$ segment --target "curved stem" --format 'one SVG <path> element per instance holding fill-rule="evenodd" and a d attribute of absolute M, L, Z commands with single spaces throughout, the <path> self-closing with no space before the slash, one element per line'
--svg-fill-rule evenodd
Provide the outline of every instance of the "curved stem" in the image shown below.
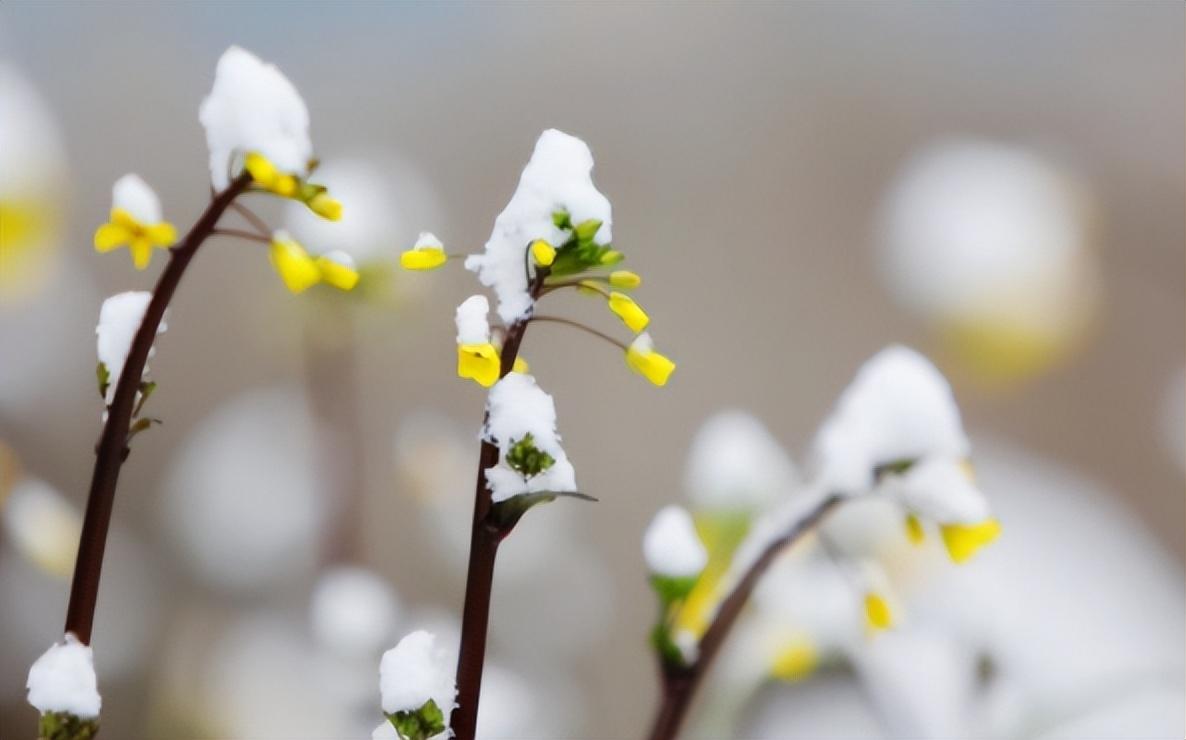
<path fill-rule="evenodd" d="M 90 644 L 103 558 L 120 469 L 129 452 L 127 442 L 136 395 L 147 359 L 166 309 L 190 261 L 200 246 L 213 232 L 219 219 L 246 187 L 250 178 L 244 173 L 213 199 L 186 236 L 170 249 L 170 258 L 157 283 L 140 325 L 135 335 L 116 388 L 96 450 L 96 459 L 84 517 L 64 630 L 74 633 L 83 644 Z"/>
<path fill-rule="evenodd" d="M 271 230 L 265 222 L 249 208 L 237 202 L 232 202 L 229 206 L 242 216 L 258 231 L 260 235 L 270 240 Z"/>
<path fill-rule="evenodd" d="M 544 316 L 534 316 L 527 321 L 532 322 L 549 322 L 562 324 L 576 328 L 610 343 L 623 351 L 628 349 L 627 345 L 609 335 L 573 320 L 560 317 Z"/>
<path fill-rule="evenodd" d="M 212 236 L 229 236 L 262 243 L 269 244 L 272 240 L 254 232 L 244 230 L 224 228 L 216 228 L 211 233 Z"/>
<path fill-rule="evenodd" d="M 499 450 L 496 444 L 483 440 L 481 444 L 475 494 L 475 500 L 462 620 L 462 628 L 456 677 L 457 703 L 451 714 L 449 725 L 458 740 L 474 740 L 475 735 L 485 657 L 495 561 L 499 543 L 510 532 L 510 528 L 500 528 L 488 518 L 492 505 L 492 494 L 486 478 L 486 470 L 498 464 Z M 507 328 L 500 356 L 500 378 L 511 372 L 528 325 L 533 319 L 529 318 L 516 322 Z M 533 299 L 537 298 L 548 272 L 547 268 L 538 268 L 528 287 Z"/>
<path fill-rule="evenodd" d="M 649 736 L 650 740 L 671 740 L 676 737 L 693 699 L 696 690 L 727 637 L 761 577 L 779 554 L 813 529 L 844 498 L 838 495 L 829 495 L 792 522 L 782 534 L 770 541 L 742 576 L 728 596 L 720 605 L 710 625 L 700 640 L 696 660 L 687 665 L 672 665 L 661 662 L 662 699 Z"/>

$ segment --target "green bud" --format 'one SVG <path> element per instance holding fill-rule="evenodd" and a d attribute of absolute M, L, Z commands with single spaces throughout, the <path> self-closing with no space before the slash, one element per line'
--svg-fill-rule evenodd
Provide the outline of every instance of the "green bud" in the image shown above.
<path fill-rule="evenodd" d="M 653 589 L 659 597 L 662 604 L 666 607 L 687 597 L 697 583 L 698 576 L 675 578 L 666 576 L 652 575 L 650 581 Z"/>
<path fill-rule="evenodd" d="M 555 226 L 560 229 L 567 230 L 572 227 L 570 214 L 564 210 L 557 211 L 552 214 L 552 219 Z"/>
<path fill-rule="evenodd" d="M 430 699 L 416 711 L 403 711 L 385 715 L 389 720 L 402 740 L 426 740 L 445 731 L 446 725 L 443 712 L 436 704 L 434 700 Z"/>
<path fill-rule="evenodd" d="M 602 225 L 602 221 L 597 219 L 589 219 L 575 226 L 574 233 L 578 240 L 583 242 L 592 241 L 594 237 Z"/>
<path fill-rule="evenodd" d="M 110 379 L 110 373 L 104 362 L 98 362 L 96 369 L 96 374 L 100 396 L 105 399 Z"/>
<path fill-rule="evenodd" d="M 555 462 L 553 457 L 535 446 L 533 437 L 529 432 L 521 439 L 514 443 L 506 455 L 507 464 L 526 478 L 531 478 L 550 468 Z"/>
<path fill-rule="evenodd" d="M 97 735 L 99 727 L 97 719 L 82 719 L 72 714 L 61 712 L 49 712 L 40 717 L 38 729 L 38 740 L 90 740 Z"/>

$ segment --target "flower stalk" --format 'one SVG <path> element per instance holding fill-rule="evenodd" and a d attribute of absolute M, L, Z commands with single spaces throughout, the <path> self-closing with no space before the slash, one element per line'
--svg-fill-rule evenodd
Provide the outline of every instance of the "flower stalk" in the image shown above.
<path fill-rule="evenodd" d="M 137 394 L 148 357 L 164 314 L 190 262 L 200 246 L 213 234 L 220 218 L 237 197 L 245 191 L 252 179 L 245 172 L 232 181 L 229 186 L 215 196 L 185 237 L 169 249 L 170 258 L 162 272 L 133 341 L 122 373 L 117 384 L 96 449 L 96 459 L 86 506 L 64 630 L 74 634 L 84 644 L 90 644 L 102 565 L 120 469 L 129 454 L 128 437 Z"/>

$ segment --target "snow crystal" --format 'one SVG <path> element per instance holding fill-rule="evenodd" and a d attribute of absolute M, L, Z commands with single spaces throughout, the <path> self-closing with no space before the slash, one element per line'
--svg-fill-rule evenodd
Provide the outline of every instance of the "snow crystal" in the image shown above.
<path fill-rule="evenodd" d="M 697 577 L 707 564 L 708 555 L 696 532 L 692 518 L 686 510 L 679 506 L 669 504 L 658 512 L 644 534 L 643 543 L 644 555 L 649 571 L 656 575 L 673 578 Z"/>
<path fill-rule="evenodd" d="M 56 643 L 37 659 L 30 669 L 27 682 L 28 701 L 42 713 L 57 712 L 71 714 L 84 720 L 98 717 L 101 705 L 93 663 L 92 648 L 81 643 L 73 633 L 67 633 L 62 642 Z"/>
<path fill-rule="evenodd" d="M 380 684 L 383 711 L 389 714 L 405 711 L 416 711 L 431 698 L 447 717 L 455 705 L 454 663 L 447 650 L 436 646 L 434 635 L 426 631 L 418 630 L 407 635 L 393 648 L 383 654 L 380 665 Z"/>
<path fill-rule="evenodd" d="M 491 388 L 487 404 L 487 420 L 482 438 L 500 447 L 500 462 L 485 472 L 495 503 L 519 494 L 543 492 L 576 492 L 575 472 L 562 447 L 556 429 L 556 414 L 554 402 L 551 396 L 538 387 L 533 376 L 520 373 L 509 373 Z M 536 448 L 552 457 L 554 462 L 551 467 L 528 479 L 508 465 L 505 458 L 515 443 L 521 441 L 527 434 L 531 434 Z"/>
<path fill-rule="evenodd" d="M 555 246 L 562 245 L 567 235 L 553 223 L 553 213 L 567 210 L 574 225 L 595 218 L 603 223 L 595 238 L 603 245 L 612 241 L 612 213 L 609 201 L 594 185 L 592 179 L 593 157 L 588 147 L 582 140 L 554 129 L 543 131 L 537 142 L 532 157 L 523 172 L 517 190 L 496 221 L 484 253 L 468 257 L 465 266 L 476 273 L 483 284 L 494 289 L 499 299 L 498 314 L 508 325 L 527 316 L 532 308 L 528 287 L 526 251 L 533 240 L 543 239 Z"/>

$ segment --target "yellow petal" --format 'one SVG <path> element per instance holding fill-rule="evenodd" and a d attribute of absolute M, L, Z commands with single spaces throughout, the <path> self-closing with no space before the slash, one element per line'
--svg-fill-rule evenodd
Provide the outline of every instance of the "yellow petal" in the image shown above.
<path fill-rule="evenodd" d="M 609 307 L 612 312 L 619 316 L 630 329 L 636 333 L 642 332 L 649 323 L 649 317 L 637 303 L 628 295 L 615 291 L 609 295 Z"/>
<path fill-rule="evenodd" d="M 925 540 L 925 531 L 921 522 L 915 514 L 911 513 L 906 515 L 905 523 L 905 527 L 908 540 L 913 544 L 918 545 L 922 544 Z"/>
<path fill-rule="evenodd" d="M 272 189 L 279 174 L 273 163 L 261 154 L 252 151 L 245 158 L 245 168 L 250 174 L 254 182 L 267 189 Z"/>
<path fill-rule="evenodd" d="M 274 240 L 271 244 L 269 252 L 270 260 L 286 286 L 292 293 L 301 293 L 321 280 L 321 272 L 315 262 L 300 244 L 290 240 Z"/>
<path fill-rule="evenodd" d="M 819 664 L 819 657 L 818 652 L 812 642 L 805 637 L 798 635 L 793 638 L 773 656 L 771 667 L 771 673 L 773 677 L 787 681 L 798 681 L 810 675 Z"/>
<path fill-rule="evenodd" d="M 343 209 L 341 202 L 324 192 L 321 192 L 314 196 L 308 203 L 308 207 L 316 214 L 330 221 L 337 221 L 341 219 Z"/>
<path fill-rule="evenodd" d="M 459 377 L 473 380 L 484 387 L 489 387 L 499 380 L 501 360 L 498 353 L 492 344 L 487 343 L 481 344 L 463 344 L 458 346 L 458 363 L 457 372 Z"/>
<path fill-rule="evenodd" d="M 134 238 L 129 247 L 133 260 L 134 265 L 137 270 L 143 270 L 149 265 L 152 253 L 152 245 L 147 236 L 139 236 Z"/>
<path fill-rule="evenodd" d="M 283 197 L 291 197 L 297 193 L 299 186 L 299 182 L 297 178 L 292 175 L 285 174 L 278 176 L 270 189 L 277 194 Z"/>
<path fill-rule="evenodd" d="M 326 257 L 322 256 L 316 259 L 316 264 L 319 271 L 321 280 L 339 289 L 348 291 L 354 288 L 360 277 L 359 272 L 351 266 L 342 264 Z"/>
<path fill-rule="evenodd" d="M 171 223 L 165 222 L 155 224 L 144 227 L 144 232 L 147 237 L 154 245 L 162 247 L 168 247 L 173 245 L 177 239 L 177 233 L 175 228 Z"/>
<path fill-rule="evenodd" d="M 624 270 L 610 272 L 609 281 L 610 285 L 616 288 L 625 289 L 631 289 L 639 287 L 642 281 L 640 276 L 632 271 Z"/>
<path fill-rule="evenodd" d="M 512 367 L 512 372 L 523 374 L 529 373 L 530 369 L 527 361 L 521 357 L 516 357 Z"/>
<path fill-rule="evenodd" d="M 141 224 L 132 216 L 130 212 L 122 208 L 113 208 L 110 213 L 110 219 L 111 223 L 121 226 L 130 231 L 140 230 Z"/>
<path fill-rule="evenodd" d="M 993 517 L 977 524 L 947 524 L 941 526 L 941 532 L 944 543 L 953 562 L 958 563 L 964 563 L 973 557 L 980 548 L 992 542 L 999 536 L 1001 529 L 1000 522 Z"/>
<path fill-rule="evenodd" d="M 447 256 L 444 250 L 438 247 L 423 247 L 402 252 L 400 259 L 401 267 L 408 270 L 424 271 L 436 269 L 447 262 Z"/>
<path fill-rule="evenodd" d="M 94 248 L 100 252 L 107 252 L 126 244 L 130 243 L 133 237 L 132 232 L 122 225 L 113 222 L 100 225 L 94 235 Z"/>
<path fill-rule="evenodd" d="M 626 351 L 626 362 L 631 369 L 642 375 L 656 386 L 664 386 L 677 365 L 668 358 L 658 352 L 650 351 L 644 352 L 631 347 Z"/>
<path fill-rule="evenodd" d="M 532 242 L 530 246 L 533 258 L 537 264 L 545 267 L 551 266 L 555 259 L 556 255 L 556 249 L 548 242 L 542 239 L 538 239 Z"/>
<path fill-rule="evenodd" d="M 867 625 L 874 630 L 882 630 L 889 629 L 893 624 L 892 614 L 889 605 L 883 597 L 875 593 L 866 593 L 864 603 Z"/>

